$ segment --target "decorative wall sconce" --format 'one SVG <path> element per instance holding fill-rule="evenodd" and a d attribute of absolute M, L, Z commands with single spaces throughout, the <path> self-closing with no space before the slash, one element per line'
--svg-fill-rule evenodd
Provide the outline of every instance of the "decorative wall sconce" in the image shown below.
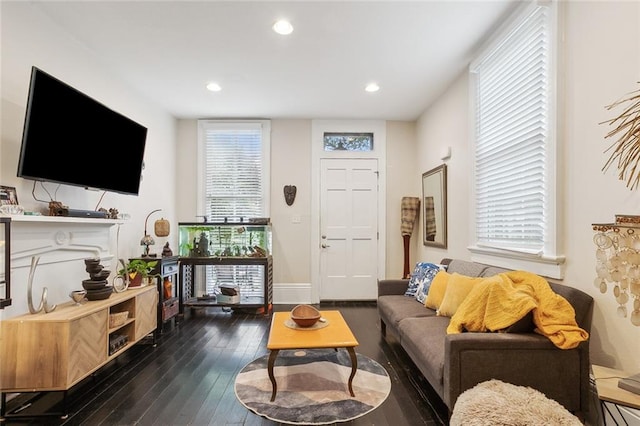
<path fill-rule="evenodd" d="M 616 215 L 616 222 L 612 224 L 592 224 L 595 233 L 593 240 L 596 246 L 596 278 L 593 283 L 603 294 L 608 291 L 609 283 L 613 284 L 612 293 L 618 303 L 617 313 L 620 317 L 627 318 L 627 305 L 631 300 L 631 309 L 630 320 L 633 325 L 640 326 L 640 216 L 632 216 Z"/>

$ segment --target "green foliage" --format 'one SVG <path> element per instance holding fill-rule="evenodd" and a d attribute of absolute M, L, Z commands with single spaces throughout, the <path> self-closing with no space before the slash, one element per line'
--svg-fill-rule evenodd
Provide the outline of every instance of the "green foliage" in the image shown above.
<path fill-rule="evenodd" d="M 142 259 L 133 259 L 123 268 L 118 271 L 118 275 L 124 276 L 126 272 L 132 280 L 138 273 L 144 278 L 151 276 L 156 276 L 151 274 L 154 268 L 157 266 L 158 262 L 157 260 L 146 261 Z"/>

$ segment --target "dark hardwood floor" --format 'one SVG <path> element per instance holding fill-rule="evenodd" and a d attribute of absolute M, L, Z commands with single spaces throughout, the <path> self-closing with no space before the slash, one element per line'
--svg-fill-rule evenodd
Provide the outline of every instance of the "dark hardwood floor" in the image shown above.
<path fill-rule="evenodd" d="M 220 308 L 201 308 L 194 311 L 178 324 L 165 330 L 156 340 L 156 344 L 138 344 L 68 392 L 66 401 L 67 409 L 63 409 L 62 392 L 35 394 L 22 394 L 7 403 L 8 414 L 17 409 L 21 414 L 57 411 L 69 413 L 66 417 L 6 418 L 4 424 L 75 425 L 271 425 L 279 424 L 253 414 L 237 401 L 234 391 L 234 378 L 241 368 L 254 359 L 267 353 L 266 345 L 270 323 L 270 316 L 244 310 L 224 311 Z M 319 308 L 340 310 L 360 343 L 356 350 L 378 362 L 386 368 L 392 381 L 391 394 L 377 410 L 346 424 L 359 425 L 446 425 L 446 409 L 391 335 L 388 339 L 382 339 L 375 302 L 337 302 L 320 304 Z M 289 305 L 275 305 L 274 311 L 287 311 L 294 307 Z"/>

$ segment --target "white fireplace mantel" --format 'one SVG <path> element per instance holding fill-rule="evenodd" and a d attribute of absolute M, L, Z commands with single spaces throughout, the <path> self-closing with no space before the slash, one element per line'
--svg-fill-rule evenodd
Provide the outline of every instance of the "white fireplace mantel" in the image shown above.
<path fill-rule="evenodd" d="M 41 256 L 40 264 L 70 261 L 80 258 L 97 257 L 110 260 L 111 228 L 115 225 L 122 223 L 122 221 L 107 219 L 96 219 L 49 216 L 32 216 L 23 215 L 12 217 L 11 244 L 11 268 L 29 267 L 32 256 Z"/>

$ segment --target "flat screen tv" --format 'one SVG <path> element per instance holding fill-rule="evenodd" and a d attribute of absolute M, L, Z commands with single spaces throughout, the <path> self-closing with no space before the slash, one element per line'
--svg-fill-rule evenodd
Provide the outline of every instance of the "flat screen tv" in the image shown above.
<path fill-rule="evenodd" d="M 52 182 L 126 194 L 138 195 L 147 133 L 147 128 L 113 110 L 36 67 L 32 67 L 30 84 L 17 175 L 30 180 Z"/>

